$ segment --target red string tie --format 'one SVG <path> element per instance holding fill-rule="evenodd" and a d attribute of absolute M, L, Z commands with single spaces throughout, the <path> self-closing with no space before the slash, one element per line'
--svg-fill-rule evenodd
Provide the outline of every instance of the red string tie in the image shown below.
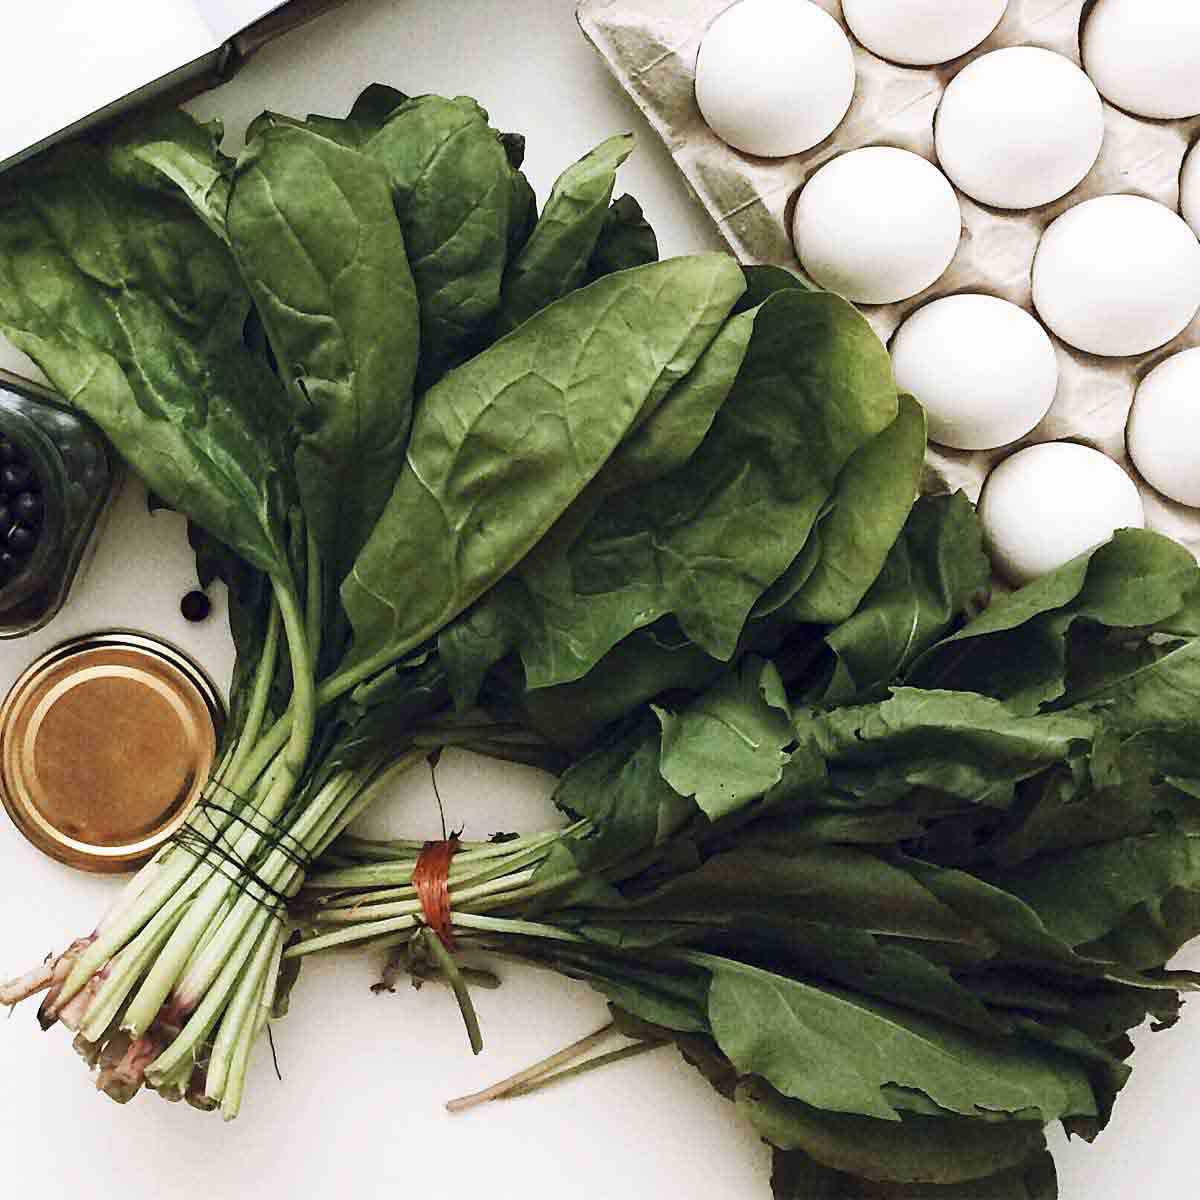
<path fill-rule="evenodd" d="M 426 843 L 418 857 L 412 878 L 422 909 L 425 922 L 437 935 L 448 950 L 455 950 L 455 941 L 452 930 L 449 890 L 449 872 L 452 859 L 460 847 L 460 838 L 456 835 L 444 840 Z"/>

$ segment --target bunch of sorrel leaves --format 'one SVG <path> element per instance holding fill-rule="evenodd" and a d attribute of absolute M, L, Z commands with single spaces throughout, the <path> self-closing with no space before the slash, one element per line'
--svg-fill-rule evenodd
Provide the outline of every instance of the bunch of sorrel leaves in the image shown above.
<path fill-rule="evenodd" d="M 919 499 L 875 582 L 849 618 L 828 626 L 798 620 L 773 660 L 748 652 L 701 689 L 679 689 L 670 669 L 658 667 L 667 698 L 620 721 L 560 777 L 555 801 L 573 822 L 560 832 L 462 846 L 450 871 L 451 926 L 459 951 L 486 950 L 542 965 L 600 989 L 633 1046 L 565 1070 L 566 1075 L 671 1041 L 774 1147 L 776 1200 L 1050 1200 L 1059 1193 L 1043 1130 L 1052 1121 L 1090 1141 L 1103 1130 L 1129 1073 L 1130 1031 L 1149 1019 L 1157 1030 L 1171 1025 L 1198 977 L 1166 967 L 1176 950 L 1200 932 L 1200 568 L 1185 549 L 1151 532 L 1121 530 L 1110 543 L 972 615 L 990 576 L 974 511 L 959 494 Z M 309 928 L 288 958 L 353 944 L 395 948 L 388 974 L 435 975 L 448 970 L 410 884 L 420 844 L 344 838 L 335 842 L 302 891 L 299 912 Z M 467 1102 L 526 1091 L 561 1077 L 536 1068 Z M 576 701 L 605 687 L 599 675 L 573 686 Z M 449 967 L 461 999 L 470 970 Z M 833 532 L 837 508 L 818 529 Z"/>
<path fill-rule="evenodd" d="M 66 1024 L 107 1095 L 126 1101 L 146 1083 L 164 1097 L 238 1113 L 251 1046 L 273 1013 L 286 935 L 285 907 L 312 861 L 400 770 L 447 743 L 544 763 L 663 690 L 700 686 L 746 652 L 776 653 L 795 625 L 849 617 L 878 575 L 916 495 L 925 436 L 921 410 L 898 397 L 885 350 L 849 303 L 808 289 L 784 271 L 744 269 L 720 253 L 658 262 L 654 236 L 631 198 L 612 199 L 615 173 L 633 140 L 613 137 L 563 173 L 539 212 L 521 169 L 522 139 L 495 131 L 474 100 L 404 95 L 374 85 L 344 118 L 261 116 L 236 161 L 220 152 L 221 129 L 170 111 L 52 152 L 0 178 L 0 332 L 31 356 L 68 401 L 94 418 L 153 494 L 189 519 L 203 577 L 225 579 L 237 657 L 221 760 L 186 828 L 141 871 L 93 932 L 0 991 L 4 1004 L 44 991 L 42 1025 Z M 460 714 L 483 686 L 506 695 L 505 713 L 483 722 Z M 593 688 L 568 729 L 551 727 L 561 688 Z"/>

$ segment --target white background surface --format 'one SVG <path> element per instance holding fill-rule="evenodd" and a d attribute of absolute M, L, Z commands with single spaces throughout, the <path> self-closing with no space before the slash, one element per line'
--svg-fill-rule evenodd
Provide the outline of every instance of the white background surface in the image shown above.
<path fill-rule="evenodd" d="M 378 998 L 369 992 L 380 962 L 367 954 L 347 954 L 308 962 L 287 1019 L 275 1026 L 284 1082 L 275 1081 L 265 1043 L 256 1051 L 243 1116 L 235 1124 L 145 1095 L 123 1110 L 95 1092 L 64 1031 L 38 1032 L 32 1002 L 0 1025 L 0 1195 L 134 1200 L 240 1200 L 270 1193 L 291 1198 L 420 1196 L 425 1200 L 767 1200 L 768 1155 L 722 1100 L 670 1051 L 660 1051 L 540 1095 L 450 1118 L 440 1104 L 527 1065 L 604 1023 L 604 1005 L 590 990 L 543 973 L 502 965 L 503 988 L 477 996 L 486 1050 L 472 1059 L 455 1005 L 438 986 Z M 526 170 L 542 201 L 556 173 L 609 134 L 634 128 L 641 141 L 618 186 L 639 196 L 667 254 L 717 247 L 718 241 L 672 165 L 577 31 L 570 0 L 352 0 L 351 4 L 265 50 L 235 80 L 191 105 L 198 114 L 223 116 L 233 150 L 247 121 L 265 107 L 294 114 L 343 112 L 363 85 L 378 79 L 411 93 L 472 94 L 490 111 L 494 125 L 528 135 Z M 78 633 L 117 626 L 146 630 L 189 648 L 224 686 L 231 661 L 220 604 L 204 625 L 187 626 L 177 605 L 194 578 L 180 518 L 147 514 L 137 484 L 126 484 L 94 561 L 66 611 L 39 636 L 0 645 L 0 689 L 43 648 Z M 1057 1147 L 1064 1200 L 1188 1197 L 1200 1189 L 1200 1168 L 1194 1154 L 1200 1067 L 1200 1026 L 1185 1019 L 1181 1029 L 1141 1041 L 1134 1078 L 1099 1146 Z M 16 974 L 90 928 L 117 886 L 113 880 L 82 876 L 40 857 L 0 816 L 0 975 Z M 466 822 L 468 838 L 504 828 L 533 829 L 552 819 L 545 781 L 534 774 L 447 756 L 438 777 L 452 823 Z M 437 832 L 436 811 L 423 776 L 375 818 L 415 837 Z M 14 98 L 0 76 L 0 105 L 31 102 L 30 92 Z M 21 356 L 0 345 L 0 366 L 22 369 Z"/>

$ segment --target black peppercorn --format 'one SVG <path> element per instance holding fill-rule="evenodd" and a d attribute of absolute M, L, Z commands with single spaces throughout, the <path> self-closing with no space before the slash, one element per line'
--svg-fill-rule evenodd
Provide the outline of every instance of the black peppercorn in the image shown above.
<path fill-rule="evenodd" d="M 0 485 L 6 493 L 15 493 L 25 488 L 33 478 L 33 472 L 28 464 L 19 462 L 10 462 L 0 467 Z"/>
<path fill-rule="evenodd" d="M 11 504 L 12 513 L 16 519 L 27 525 L 35 526 L 40 523 L 43 512 L 43 505 L 41 497 L 36 492 L 26 491 L 18 494 Z M 0 516 L 0 525 L 4 524 L 3 516 Z"/>
<path fill-rule="evenodd" d="M 181 600 L 180 609 L 181 613 L 186 620 L 193 622 L 199 622 L 207 618 L 211 610 L 211 602 L 205 592 L 194 590 L 187 593 Z"/>

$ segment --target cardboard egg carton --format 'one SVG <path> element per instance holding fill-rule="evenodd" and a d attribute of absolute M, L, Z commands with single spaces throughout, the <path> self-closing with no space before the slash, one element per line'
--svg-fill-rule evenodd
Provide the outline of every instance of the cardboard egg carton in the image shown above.
<path fill-rule="evenodd" d="M 850 111 L 834 133 L 811 151 L 781 159 L 757 158 L 740 153 L 718 139 L 703 121 L 694 97 L 694 64 L 704 32 L 731 0 L 582 0 L 577 9 L 581 28 L 668 147 L 689 184 L 738 258 L 748 264 L 774 264 L 801 271 L 790 236 L 791 207 L 806 181 L 826 162 L 848 151 L 870 145 L 888 145 L 912 151 L 936 163 L 933 119 L 947 85 L 966 64 L 991 50 L 1028 44 L 1055 51 L 1080 64 L 1079 32 L 1091 0 L 1012 0 L 997 30 L 970 54 L 933 68 L 900 67 L 876 57 L 851 38 L 858 78 Z M 1031 267 L 1044 229 L 1064 211 L 1088 199 L 1112 193 L 1137 193 L 1179 211 L 1179 178 L 1186 153 L 1200 133 L 1200 118 L 1158 122 L 1132 116 L 1105 103 L 1105 140 L 1097 163 L 1079 186 L 1058 201 L 1031 211 L 1009 212 L 982 206 L 957 190 L 964 225 L 958 251 L 947 272 L 931 288 L 899 304 L 860 307 L 885 342 L 908 315 L 931 300 L 955 293 L 980 292 L 1002 297 L 1032 312 Z M 1200 510 L 1171 502 L 1142 481 L 1126 456 L 1125 427 L 1137 385 L 1151 369 L 1175 352 L 1200 345 L 1200 316 L 1176 340 L 1146 355 L 1107 359 L 1075 350 L 1051 335 L 1059 358 L 1060 383 L 1054 404 L 1036 430 L 1016 444 L 995 451 L 965 452 L 930 446 L 927 483 L 963 490 L 975 501 L 990 468 L 1013 450 L 1032 443 L 1068 439 L 1094 446 L 1121 464 L 1139 484 L 1149 527 L 1179 539 L 1200 558 Z M 815 0 L 845 28 L 839 0 Z"/>

